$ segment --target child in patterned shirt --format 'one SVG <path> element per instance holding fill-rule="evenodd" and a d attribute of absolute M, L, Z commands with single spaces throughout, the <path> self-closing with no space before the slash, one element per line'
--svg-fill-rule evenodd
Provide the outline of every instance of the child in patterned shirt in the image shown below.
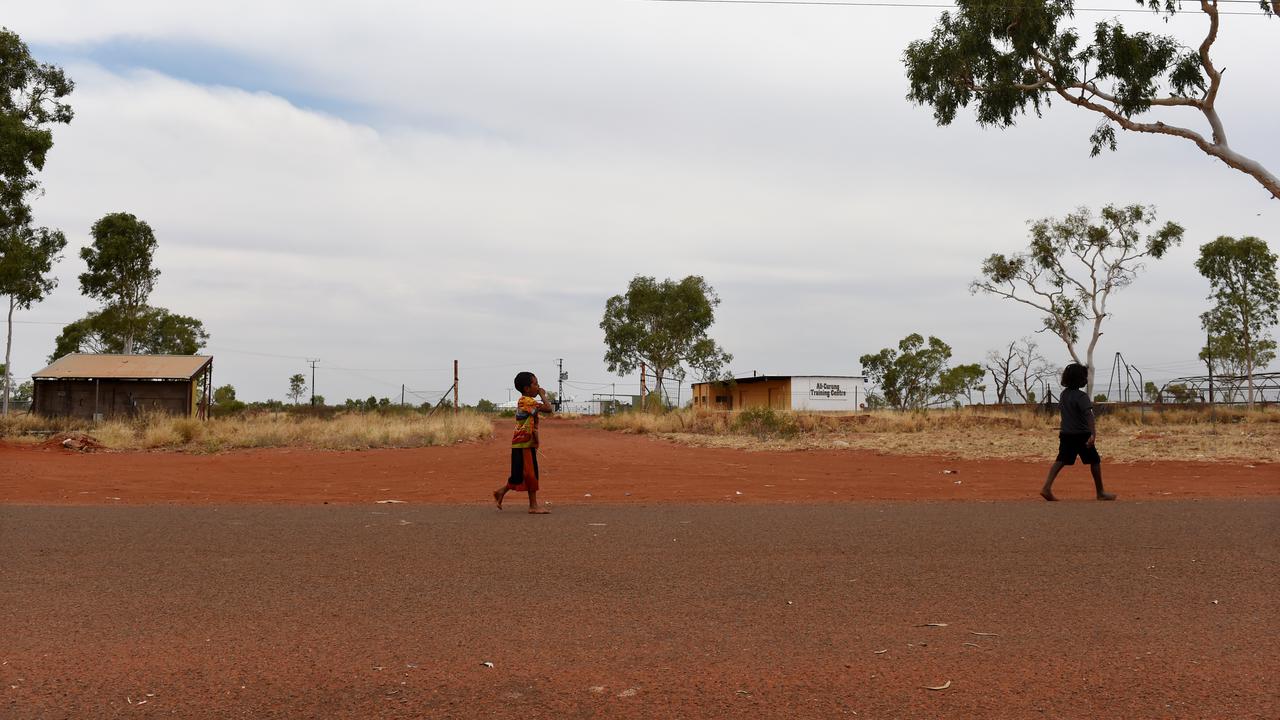
<path fill-rule="evenodd" d="M 506 493 L 510 491 L 527 492 L 529 499 L 529 514 L 546 514 L 551 511 L 537 504 L 536 495 L 539 488 L 539 477 L 537 459 L 539 414 L 553 412 L 553 405 L 548 402 L 545 390 L 539 386 L 537 378 L 532 372 L 519 372 L 514 379 L 515 388 L 521 392 L 516 411 L 516 427 L 511 446 L 511 473 L 506 483 L 492 493 L 500 511 Z"/>

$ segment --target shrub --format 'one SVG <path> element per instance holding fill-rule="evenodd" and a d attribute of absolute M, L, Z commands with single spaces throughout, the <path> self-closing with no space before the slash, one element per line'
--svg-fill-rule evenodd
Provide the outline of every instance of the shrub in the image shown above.
<path fill-rule="evenodd" d="M 801 431 L 795 415 L 789 412 L 776 412 L 773 408 L 763 407 L 752 407 L 741 411 L 734 417 L 733 428 L 737 431 L 756 436 L 761 439 L 776 438 L 790 438 L 795 436 Z"/>

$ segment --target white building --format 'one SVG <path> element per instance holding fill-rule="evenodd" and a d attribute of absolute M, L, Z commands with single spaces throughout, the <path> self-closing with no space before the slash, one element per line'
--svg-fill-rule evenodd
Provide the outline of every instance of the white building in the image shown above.
<path fill-rule="evenodd" d="M 866 377 L 842 375 L 809 375 L 775 376 L 764 375 L 733 379 L 727 382 L 712 382 L 696 383 L 692 385 L 693 407 L 722 410 L 738 410 L 753 407 L 769 407 L 774 409 L 819 412 L 855 412 L 864 408 L 866 400 Z"/>

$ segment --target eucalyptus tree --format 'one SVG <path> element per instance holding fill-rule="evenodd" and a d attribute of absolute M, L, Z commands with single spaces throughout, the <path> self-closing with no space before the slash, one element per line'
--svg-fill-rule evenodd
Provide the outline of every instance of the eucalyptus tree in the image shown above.
<path fill-rule="evenodd" d="M 1105 319 L 1109 317 L 1108 304 L 1113 294 L 1131 285 L 1147 260 L 1161 258 L 1170 248 L 1180 243 L 1185 230 L 1172 221 L 1145 235 L 1143 230 L 1157 222 L 1154 207 L 1107 205 L 1096 220 L 1090 210 L 1083 207 L 1061 219 L 1048 218 L 1031 222 L 1029 249 L 1015 254 L 992 254 L 982 263 L 981 276 L 970 284 L 971 293 L 981 292 L 1020 303 L 1041 312 L 1044 328 L 1062 340 L 1072 360 L 1089 368 L 1088 394 L 1092 398 L 1095 375 L 1094 354 Z M 1082 337 L 1082 326 L 1088 330 Z"/>
<path fill-rule="evenodd" d="M 1276 325 L 1280 304 L 1280 283 L 1277 279 L 1277 257 L 1261 239 L 1247 236 L 1239 239 L 1223 236 L 1202 246 L 1196 266 L 1202 275 L 1209 280 L 1212 290 L 1209 298 L 1215 301 L 1215 306 L 1202 315 L 1202 323 L 1207 332 L 1207 343 L 1201 354 L 1202 358 L 1214 358 L 1223 364 L 1243 369 L 1247 379 L 1248 401 L 1251 407 L 1254 401 L 1254 371 L 1275 358 L 1276 342 L 1269 337 L 1269 329 Z"/>
<path fill-rule="evenodd" d="M 953 351 L 948 344 L 935 336 L 924 337 L 918 333 L 912 333 L 900 340 L 896 348 L 884 348 L 877 352 L 860 356 L 859 361 L 868 378 L 880 389 L 880 396 L 887 405 L 896 409 L 924 409 L 931 405 L 953 399 L 962 394 L 967 395 L 982 378 L 981 367 L 976 364 L 947 368 Z"/>
<path fill-rule="evenodd" d="M 53 143 L 52 125 L 70 123 L 74 112 L 65 100 L 75 86 L 60 67 L 37 61 L 19 36 L 6 28 L 0 28 L 0 228 L 18 228 L 31 221 L 30 208 L 26 201 L 40 187 L 34 175 L 43 168 Z"/>
<path fill-rule="evenodd" d="M 11 352 L 13 340 L 13 326 L 15 309 L 28 309 L 34 304 L 43 300 L 57 285 L 57 278 L 51 274 L 53 264 L 59 260 L 67 242 L 63 233 L 45 228 L 31 228 L 27 223 L 9 225 L 0 231 L 0 296 L 7 296 L 8 303 L 2 398 L 0 413 L 8 415 L 12 382 L 11 377 Z"/>
<path fill-rule="evenodd" d="M 670 377 L 682 381 L 687 375 L 686 365 L 705 380 L 717 379 L 732 357 L 707 334 L 715 319 L 715 310 L 720 301 L 713 288 L 700 276 L 689 276 L 679 281 L 668 279 L 658 282 L 653 277 L 637 276 L 631 280 L 626 293 L 609 297 L 600 327 L 604 330 L 606 350 L 604 358 L 610 371 L 622 375 L 631 373 L 643 365 L 654 372 L 656 389 L 661 399 L 663 382 Z"/>
<path fill-rule="evenodd" d="M 1221 24 L 1218 0 L 1199 0 L 1198 8 L 1207 21 L 1202 42 L 1192 49 L 1170 35 L 1128 31 L 1117 19 L 1102 20 L 1089 29 L 1077 25 L 1073 0 L 956 0 L 957 10 L 942 13 L 929 38 L 910 42 L 903 56 L 910 84 L 909 101 L 932 107 L 938 125 L 951 125 L 960 109 L 973 105 L 979 125 L 1003 128 L 1012 126 L 1029 113 L 1037 116 L 1057 101 L 1098 115 L 1100 121 L 1090 139 L 1092 155 L 1117 148 L 1117 130 L 1175 137 L 1194 144 L 1204 153 L 1252 177 L 1274 196 L 1280 198 L 1280 180 L 1257 160 L 1232 148 L 1217 106 L 1225 72 L 1211 57 Z M 1181 9 L 1179 0 L 1138 0 L 1138 4 L 1168 17 Z M 1265 15 L 1280 13 L 1280 0 L 1260 0 Z M 1199 126 L 1186 124 L 1197 115 Z"/>
<path fill-rule="evenodd" d="M 123 354 L 132 354 L 136 339 L 143 329 L 142 321 L 148 300 L 160 271 L 153 266 L 153 256 L 158 244 L 153 231 L 149 224 L 128 213 L 110 213 L 95 222 L 91 229 L 92 244 L 81 249 L 80 255 L 89 268 L 79 276 L 81 291 L 87 296 L 100 300 L 113 312 L 123 340 Z"/>

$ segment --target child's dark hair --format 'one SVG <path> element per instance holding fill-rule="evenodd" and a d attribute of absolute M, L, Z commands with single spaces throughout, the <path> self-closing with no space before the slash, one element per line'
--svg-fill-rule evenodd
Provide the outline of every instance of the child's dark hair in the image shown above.
<path fill-rule="evenodd" d="M 1061 379 L 1061 385 L 1069 388 L 1080 389 L 1085 387 L 1088 383 L 1088 368 L 1078 363 L 1071 363 L 1064 368 Z"/>
<path fill-rule="evenodd" d="M 533 384 L 534 376 L 533 372 L 523 371 L 515 375 L 514 382 L 515 389 L 523 393 L 528 388 Z"/>

